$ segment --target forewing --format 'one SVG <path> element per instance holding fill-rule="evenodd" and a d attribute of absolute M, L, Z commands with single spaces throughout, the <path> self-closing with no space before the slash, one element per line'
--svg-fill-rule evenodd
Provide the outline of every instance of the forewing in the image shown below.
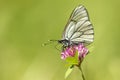
<path fill-rule="evenodd" d="M 74 43 L 81 43 L 81 42 L 89 44 L 89 43 L 93 42 L 93 34 L 94 34 L 92 25 L 90 21 L 89 20 L 88 12 L 87 11 L 85 7 L 81 5 L 77 7 L 73 10 L 73 11 L 71 15 L 65 28 L 63 34 L 63 39 L 66 39 L 72 41 Z"/>
<path fill-rule="evenodd" d="M 78 29 L 74 27 L 75 29 L 71 31 L 68 31 L 71 30 L 73 27 L 71 26 L 76 25 L 76 23 L 78 23 L 79 22 L 80 25 L 83 21 L 89 20 L 88 14 L 86 8 L 84 6 L 81 5 L 75 8 L 72 13 L 68 21 L 67 25 L 65 26 L 64 32 L 63 32 L 63 39 L 65 39 L 68 38 L 69 40 L 70 36 L 68 36 L 74 33 L 75 30 Z M 79 27 L 79 26 L 78 27 Z M 72 27 L 72 28 L 71 27 Z M 69 33 L 70 32 L 70 33 Z"/>

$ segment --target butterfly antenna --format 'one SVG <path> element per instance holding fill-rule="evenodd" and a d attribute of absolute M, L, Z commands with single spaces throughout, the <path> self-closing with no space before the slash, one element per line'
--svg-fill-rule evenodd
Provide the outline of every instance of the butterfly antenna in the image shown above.
<path fill-rule="evenodd" d="M 59 40 L 48 40 L 48 42 L 42 44 L 42 46 L 45 46 L 57 41 Z"/>

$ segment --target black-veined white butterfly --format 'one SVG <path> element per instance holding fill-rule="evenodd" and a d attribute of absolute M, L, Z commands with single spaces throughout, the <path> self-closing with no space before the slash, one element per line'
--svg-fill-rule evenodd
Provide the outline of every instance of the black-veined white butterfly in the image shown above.
<path fill-rule="evenodd" d="M 88 45 L 93 42 L 94 38 L 94 34 L 93 27 L 90 21 L 87 10 L 86 9 L 83 5 L 79 5 L 81 6 L 77 6 L 73 11 L 68 21 L 68 23 L 67 23 L 63 32 L 62 38 L 61 40 L 57 40 L 59 44 L 60 42 L 63 46 L 63 49 L 70 46 L 74 45 L 78 45 L 79 43 L 83 43 L 84 45 Z M 50 40 L 53 41 L 55 40 Z"/>
<path fill-rule="evenodd" d="M 94 34 L 93 27 L 90 21 L 87 10 L 86 9 L 84 6 L 80 5 L 81 6 L 76 7 L 73 11 L 68 21 L 67 25 L 66 25 L 62 36 L 62 40 L 58 40 L 58 44 L 59 43 L 63 44 L 63 48 L 73 45 L 78 45 L 76 44 L 83 43 L 84 45 L 88 45 L 93 42 L 94 38 Z"/>

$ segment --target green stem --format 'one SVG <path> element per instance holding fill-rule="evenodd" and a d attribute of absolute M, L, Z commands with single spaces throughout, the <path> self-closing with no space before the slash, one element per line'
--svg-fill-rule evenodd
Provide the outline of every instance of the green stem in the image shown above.
<path fill-rule="evenodd" d="M 85 80 L 85 79 L 82 69 L 80 64 L 79 68 L 81 72 L 82 76 L 82 79 Z"/>

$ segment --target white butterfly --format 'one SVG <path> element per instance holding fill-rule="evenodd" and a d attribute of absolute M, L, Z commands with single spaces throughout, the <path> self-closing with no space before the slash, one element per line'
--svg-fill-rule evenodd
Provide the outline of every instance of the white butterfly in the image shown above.
<path fill-rule="evenodd" d="M 87 10 L 86 9 L 84 6 L 80 5 L 81 6 L 76 7 L 73 11 L 68 21 L 67 25 L 66 25 L 62 36 L 62 40 L 58 40 L 58 44 L 59 43 L 63 44 L 63 48 L 68 47 L 72 45 L 78 45 L 79 43 L 83 43 L 84 45 L 88 45 L 93 42 L 94 38 L 94 32 L 93 27 L 90 21 Z"/>

